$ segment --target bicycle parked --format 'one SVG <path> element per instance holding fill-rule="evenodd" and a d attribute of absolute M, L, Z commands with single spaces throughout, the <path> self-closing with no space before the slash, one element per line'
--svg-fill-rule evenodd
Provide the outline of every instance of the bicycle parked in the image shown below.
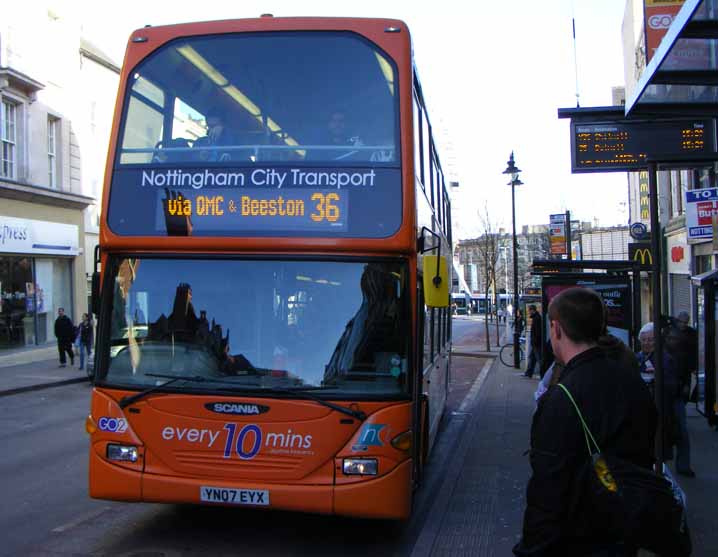
<path fill-rule="evenodd" d="M 500 350 L 499 357 L 502 363 L 509 367 L 514 367 L 514 345 L 512 341 L 503 345 Z M 519 366 L 525 359 L 525 353 L 523 347 L 525 341 L 525 337 L 520 337 L 518 346 L 519 354 Z"/>

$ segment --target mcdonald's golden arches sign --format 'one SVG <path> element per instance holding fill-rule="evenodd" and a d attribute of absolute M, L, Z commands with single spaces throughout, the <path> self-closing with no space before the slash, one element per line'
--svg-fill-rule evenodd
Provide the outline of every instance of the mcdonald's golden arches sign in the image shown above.
<path fill-rule="evenodd" d="M 653 255 L 651 249 L 651 242 L 637 242 L 628 244 L 628 255 L 630 260 L 638 263 L 640 268 L 643 269 L 650 270 L 653 264 Z"/>

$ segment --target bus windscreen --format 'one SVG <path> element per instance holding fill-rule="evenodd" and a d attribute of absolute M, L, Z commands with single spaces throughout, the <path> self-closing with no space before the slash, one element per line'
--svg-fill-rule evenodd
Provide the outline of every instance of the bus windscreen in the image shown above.
<path fill-rule="evenodd" d="M 371 43 L 353 33 L 273 32 L 189 37 L 163 45 L 134 68 L 128 80 L 113 171 L 108 216 L 110 230 L 124 236 L 249 236 L 390 237 L 400 228 L 402 210 L 396 68 L 391 59 Z"/>
<path fill-rule="evenodd" d="M 99 379 L 109 385 L 143 389 L 165 381 L 164 377 L 187 377 L 187 381 L 175 381 L 173 388 L 193 392 L 219 390 L 249 391 L 300 388 L 335 396 L 406 396 L 408 385 L 410 321 L 407 267 L 403 262 L 366 261 L 362 262 L 159 258 L 145 257 L 113 259 L 110 281 L 112 309 L 107 313 L 109 338 L 104 350 L 109 365 Z"/>

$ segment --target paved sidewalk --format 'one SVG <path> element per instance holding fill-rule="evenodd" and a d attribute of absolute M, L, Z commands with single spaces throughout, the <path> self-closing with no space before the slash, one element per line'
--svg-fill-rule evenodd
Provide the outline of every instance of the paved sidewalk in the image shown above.
<path fill-rule="evenodd" d="M 441 487 L 429 513 L 429 517 L 413 549 L 412 556 L 509 556 L 513 546 L 520 538 L 527 480 L 530 474 L 529 458 L 523 454 L 529 446 L 530 425 L 534 409 L 533 394 L 538 383 L 537 379 L 524 379 L 519 371 L 505 366 L 496 358 L 473 404 L 466 409 L 468 416 L 456 416 L 451 419 L 467 419 L 465 429 L 449 461 Z M 695 479 L 678 478 L 687 495 L 689 520 L 693 535 L 694 557 L 718 556 L 718 515 L 714 508 L 715 495 L 718 491 L 718 433 L 708 427 L 704 419 L 689 411 L 689 427 L 691 435 L 693 465 L 697 475 Z"/>
<path fill-rule="evenodd" d="M 12 352 L 12 353 L 0 355 L 0 397 L 49 387 L 89 381 L 85 371 L 78 369 L 79 358 L 75 357 L 75 366 L 71 368 L 69 361 L 66 368 L 60 368 L 56 347 L 52 346 Z"/>

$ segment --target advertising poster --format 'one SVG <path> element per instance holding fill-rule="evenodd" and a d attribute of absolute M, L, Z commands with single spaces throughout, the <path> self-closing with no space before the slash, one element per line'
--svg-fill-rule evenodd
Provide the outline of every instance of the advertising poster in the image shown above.
<path fill-rule="evenodd" d="M 544 277 L 542 281 L 543 307 L 547 308 L 552 299 L 562 291 L 572 287 L 582 287 L 594 289 L 601 297 L 607 309 L 608 331 L 631 347 L 632 329 L 632 305 L 630 280 L 628 276 L 613 276 L 601 274 L 567 275 L 566 276 Z M 547 325 L 547 315 L 544 315 L 545 323 Z M 547 335 L 548 340 L 548 325 L 546 327 Z"/>
<path fill-rule="evenodd" d="M 688 241 L 694 240 L 708 240 L 712 239 L 713 233 L 713 215 L 718 214 L 718 188 L 706 188 L 702 189 L 685 191 L 685 206 L 686 228 L 688 232 Z"/>
<path fill-rule="evenodd" d="M 670 26 L 681 8 L 685 0 L 644 0 L 645 12 L 645 24 L 646 50 L 647 64 L 651 60 Z"/>

